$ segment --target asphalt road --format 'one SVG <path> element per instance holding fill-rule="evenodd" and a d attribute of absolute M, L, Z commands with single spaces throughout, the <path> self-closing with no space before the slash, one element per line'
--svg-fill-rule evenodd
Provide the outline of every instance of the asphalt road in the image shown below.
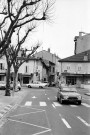
<path fill-rule="evenodd" d="M 57 92 L 57 88 L 53 88 L 37 89 L 27 88 L 27 94 L 26 96 L 17 108 L 9 113 L 6 118 L 5 121 L 4 125 L 0 128 L 0 135 L 90 135 L 90 96 L 83 95 L 83 91 L 78 90 L 82 95 L 83 96 L 82 103 L 81 105 L 71 104 L 65 104 L 61 105 L 61 104 L 57 102 L 57 97 L 56 99 Z"/>

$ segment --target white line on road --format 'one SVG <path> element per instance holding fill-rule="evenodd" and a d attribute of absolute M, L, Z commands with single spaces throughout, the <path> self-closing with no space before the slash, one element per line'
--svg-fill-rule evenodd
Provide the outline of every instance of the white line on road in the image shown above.
<path fill-rule="evenodd" d="M 9 117 L 14 117 L 27 115 L 35 113 L 44 112 L 46 110 L 41 110 L 39 111 L 38 111 L 27 113 L 20 114 L 11 116 Z"/>
<path fill-rule="evenodd" d="M 50 98 L 46 98 L 49 100 L 50 100 Z"/>
<path fill-rule="evenodd" d="M 40 106 L 47 106 L 46 103 L 47 102 L 40 102 Z"/>
<path fill-rule="evenodd" d="M 53 108 L 56 108 L 54 104 L 52 104 Z"/>
<path fill-rule="evenodd" d="M 50 130 L 46 130 L 38 133 L 32 134 L 34 135 L 38 135 L 44 133 L 51 131 L 51 129 L 48 129 Z"/>
<path fill-rule="evenodd" d="M 72 107 L 79 107 L 76 105 L 69 105 Z"/>
<path fill-rule="evenodd" d="M 67 128 L 71 128 L 71 127 L 68 123 L 63 117 L 62 120 L 66 126 Z"/>
<path fill-rule="evenodd" d="M 90 107 L 90 105 L 86 104 L 87 103 L 82 103 L 82 105 L 86 107 Z"/>
<path fill-rule="evenodd" d="M 25 103 L 25 106 L 31 106 L 32 104 L 32 102 L 28 101 Z"/>
<path fill-rule="evenodd" d="M 63 106 L 61 104 L 57 102 L 53 102 L 54 105 L 57 106 Z"/>
<path fill-rule="evenodd" d="M 23 124 L 30 125 L 41 128 L 48 130 L 52 130 L 46 127 L 41 126 L 30 123 L 25 122 L 17 120 L 15 120 L 8 118 L 9 121 L 12 121 Z"/>
<path fill-rule="evenodd" d="M 90 124 L 89 124 L 79 116 L 76 117 L 87 126 L 90 126 Z"/>

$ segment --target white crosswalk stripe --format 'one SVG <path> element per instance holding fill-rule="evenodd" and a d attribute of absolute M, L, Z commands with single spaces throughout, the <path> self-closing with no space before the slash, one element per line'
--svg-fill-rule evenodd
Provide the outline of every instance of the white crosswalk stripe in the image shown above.
<path fill-rule="evenodd" d="M 47 106 L 46 102 L 40 102 L 40 106 Z"/>
<path fill-rule="evenodd" d="M 61 104 L 57 102 L 53 102 L 54 105 L 57 106 L 63 106 Z"/>
<path fill-rule="evenodd" d="M 25 106 L 31 106 L 32 104 L 32 102 L 31 101 L 27 101 L 25 104 Z"/>

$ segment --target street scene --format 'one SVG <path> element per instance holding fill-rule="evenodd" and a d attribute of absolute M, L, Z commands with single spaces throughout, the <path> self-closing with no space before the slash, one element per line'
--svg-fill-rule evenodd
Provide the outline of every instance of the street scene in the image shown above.
<path fill-rule="evenodd" d="M 59 104 L 61 103 L 57 101 L 57 94 L 58 88 L 50 87 L 44 89 L 26 88 L 25 88 L 22 90 L 24 94 L 24 97 L 20 100 L 19 98 L 19 103 L 17 103 L 18 105 L 12 109 L 11 110 L 9 105 L 8 107 L 9 109 L 8 111 L 1 121 L 2 121 L 1 125 L 0 126 L 0 134 L 3 135 L 17 135 L 15 134 L 24 135 L 35 135 L 39 134 L 46 135 L 61 135 L 59 134 L 66 135 L 77 135 L 75 134 L 83 135 L 81 134 L 89 135 L 90 131 L 90 113 L 89 115 L 90 109 L 90 96 L 86 94 L 84 89 L 78 89 L 78 92 L 81 93 L 82 97 L 82 101 L 81 105 L 65 103 L 66 104 Z M 1 115 L 1 111 L 0 113 Z"/>
<path fill-rule="evenodd" d="M 90 6 L 89 8 L 90 2 L 89 0 L 4 0 L 0 0 L 0 135 L 90 135 Z"/>

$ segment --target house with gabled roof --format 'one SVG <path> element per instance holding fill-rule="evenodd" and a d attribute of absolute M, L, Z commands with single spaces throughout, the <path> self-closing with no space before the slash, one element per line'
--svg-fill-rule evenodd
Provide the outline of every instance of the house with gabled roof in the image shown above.
<path fill-rule="evenodd" d="M 57 83 L 58 76 L 60 73 L 60 63 L 57 61 L 61 59 L 55 54 L 51 53 L 50 49 L 49 47 L 47 51 L 45 50 L 40 51 L 34 54 L 35 57 L 38 58 L 42 58 L 43 60 L 48 62 L 49 66 L 49 73 L 48 71 L 49 75 L 48 73 L 49 77 L 48 76 L 49 79 L 48 80 L 51 85 L 53 82 Z"/>
<path fill-rule="evenodd" d="M 90 50 L 86 51 L 85 51 L 81 53 L 75 55 L 62 59 L 59 60 L 61 67 L 61 73 L 62 79 L 65 83 L 66 84 L 77 85 L 79 87 L 86 87 L 84 88 L 90 87 Z"/>

